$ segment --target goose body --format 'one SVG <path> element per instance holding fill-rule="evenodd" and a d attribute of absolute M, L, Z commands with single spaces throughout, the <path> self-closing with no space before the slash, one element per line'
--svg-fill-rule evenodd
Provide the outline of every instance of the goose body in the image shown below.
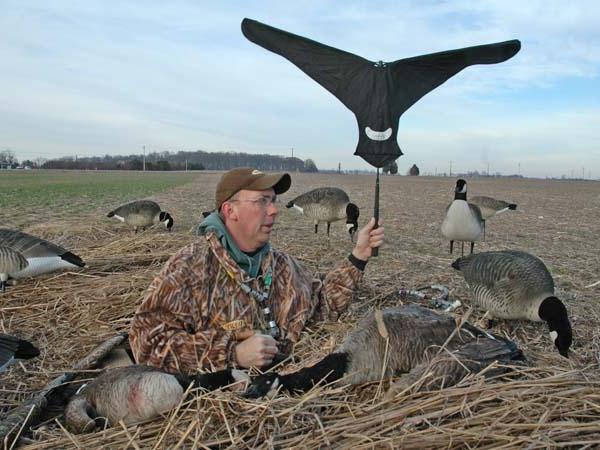
<path fill-rule="evenodd" d="M 0 373 L 4 372 L 11 364 L 20 359 L 30 359 L 39 355 L 39 350 L 34 345 L 27 341 L 10 335 L 0 334 Z"/>
<path fill-rule="evenodd" d="M 371 313 L 360 321 L 354 331 L 349 334 L 337 351 L 327 356 L 315 365 L 287 375 L 268 373 L 254 379 L 245 395 L 249 397 L 259 397 L 268 394 L 280 386 L 289 391 L 305 391 L 321 381 L 330 382 L 343 378 L 344 383 L 355 384 L 377 381 L 384 377 L 406 374 L 406 380 L 417 381 L 432 360 L 438 362 L 430 367 L 434 374 L 427 386 L 431 388 L 456 383 L 471 371 L 478 371 L 495 361 L 506 361 L 523 356 L 514 344 L 501 338 L 495 338 L 466 323 L 448 343 L 446 349 L 453 354 L 449 358 L 445 351 L 438 355 L 440 347 L 445 343 L 456 329 L 456 323 L 452 317 L 438 314 L 426 308 L 412 304 Z M 389 341 L 384 336 L 389 336 Z"/>
<path fill-rule="evenodd" d="M 7 247 L 21 254 L 27 261 L 27 266 L 19 272 L 11 273 L 11 278 L 19 279 L 28 277 L 32 277 L 57 270 L 64 269 L 72 269 L 84 267 L 85 264 L 81 258 L 75 254 L 60 246 L 53 243 L 17 230 L 5 229 L 0 229 L 0 246 Z"/>
<path fill-rule="evenodd" d="M 138 200 L 123 205 L 108 213 L 106 217 L 112 217 L 133 227 L 137 233 L 138 228 L 145 228 L 151 226 L 156 222 L 164 223 L 165 227 L 170 231 L 173 225 L 173 219 L 169 213 L 161 210 L 160 206 L 156 202 L 148 200 Z"/>
<path fill-rule="evenodd" d="M 183 398 L 184 392 L 193 381 L 199 386 L 209 390 L 217 389 L 247 378 L 244 373 L 236 370 L 226 370 L 193 376 L 168 373 L 160 369 L 143 365 L 132 365 L 109 369 L 87 384 L 70 400 L 65 409 L 65 419 L 68 429 L 75 433 L 91 432 L 97 426 L 107 423 L 110 427 L 122 420 L 126 425 L 152 419 L 173 409 Z"/>
<path fill-rule="evenodd" d="M 490 316 L 503 319 L 522 319 L 548 322 L 552 338 L 561 353 L 566 356 L 573 337 L 565 306 L 555 296 L 554 281 L 545 264 L 538 258 L 525 252 L 513 250 L 484 252 L 459 258 L 451 266 L 460 271 L 469 287 L 474 302 L 488 312 Z"/>
<path fill-rule="evenodd" d="M 484 221 L 481 211 L 477 206 L 467 202 L 467 184 L 465 180 L 459 179 L 456 184 L 455 193 L 455 198 L 451 204 L 447 207 L 445 216 L 441 226 L 441 232 L 444 237 L 450 241 L 450 253 L 452 253 L 454 241 L 471 242 L 471 253 L 473 252 L 474 242 L 482 240 L 484 235 Z"/>
<path fill-rule="evenodd" d="M 486 220 L 498 214 L 505 212 L 509 210 L 517 210 L 517 204 L 507 202 L 502 200 L 498 200 L 494 198 L 485 196 L 475 196 L 470 199 L 470 203 L 478 206 L 481 212 L 483 219 Z"/>
<path fill-rule="evenodd" d="M 351 203 L 349 197 L 346 192 L 339 188 L 333 187 L 324 187 L 311 190 L 297 197 L 286 204 L 287 208 L 294 208 L 307 217 L 313 219 L 315 228 L 315 234 L 318 230 L 318 224 L 323 222 L 327 223 L 327 235 L 329 235 L 330 227 L 331 223 L 336 221 L 345 219 L 347 228 L 351 237 L 357 230 L 358 226 L 359 208 L 353 203 Z"/>

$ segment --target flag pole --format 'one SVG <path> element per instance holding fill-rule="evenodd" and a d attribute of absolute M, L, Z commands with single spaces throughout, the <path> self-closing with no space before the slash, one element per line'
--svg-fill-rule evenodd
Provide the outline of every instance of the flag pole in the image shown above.
<path fill-rule="evenodd" d="M 381 168 L 377 167 L 377 173 L 375 189 L 374 209 L 374 213 L 375 223 L 374 229 L 378 227 L 379 219 L 379 203 L 380 181 L 380 169 Z M 371 255 L 373 257 L 377 257 L 379 248 L 373 248 Z"/>

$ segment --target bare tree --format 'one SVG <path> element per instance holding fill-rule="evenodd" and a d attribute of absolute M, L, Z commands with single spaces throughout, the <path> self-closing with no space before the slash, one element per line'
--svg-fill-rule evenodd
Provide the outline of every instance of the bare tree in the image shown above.
<path fill-rule="evenodd" d="M 7 163 L 12 166 L 13 165 L 18 165 L 18 161 L 15 154 L 12 150 L 8 149 L 4 149 L 6 150 L 0 151 L 0 162 Z"/>
<path fill-rule="evenodd" d="M 417 165 L 416 164 L 412 164 L 414 165 L 409 169 L 408 174 L 408 175 L 413 176 L 419 176 L 420 172 L 420 171 Z"/>

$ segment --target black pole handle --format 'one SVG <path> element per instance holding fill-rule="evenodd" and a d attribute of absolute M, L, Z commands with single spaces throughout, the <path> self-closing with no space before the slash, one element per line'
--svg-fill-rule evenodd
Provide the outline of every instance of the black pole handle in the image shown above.
<path fill-rule="evenodd" d="M 377 173 L 375 191 L 374 207 L 374 211 L 375 225 L 373 229 L 375 229 L 378 227 L 379 219 L 379 201 L 380 183 L 379 168 L 377 168 Z M 372 248 L 371 257 L 377 257 L 379 252 L 379 248 Z"/>

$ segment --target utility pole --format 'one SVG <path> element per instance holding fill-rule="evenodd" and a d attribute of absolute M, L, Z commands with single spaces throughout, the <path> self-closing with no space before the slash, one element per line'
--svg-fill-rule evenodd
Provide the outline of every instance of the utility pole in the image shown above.
<path fill-rule="evenodd" d="M 521 164 L 519 161 L 518 166 L 518 174 L 520 177 L 521 173 Z"/>
<path fill-rule="evenodd" d="M 449 174 L 450 178 L 452 175 L 452 161 L 450 161 L 450 165 Z"/>
<path fill-rule="evenodd" d="M 188 161 L 186 158 L 185 163 L 185 170 L 187 173 L 188 169 Z"/>
<path fill-rule="evenodd" d="M 294 155 L 294 150 L 292 146 L 291 151 L 291 156 L 293 159 Z"/>
<path fill-rule="evenodd" d="M 489 167 L 490 165 L 488 161 L 487 166 L 487 174 L 488 178 L 490 174 L 490 170 Z"/>
<path fill-rule="evenodd" d="M 146 169 L 146 161 L 145 144 L 143 147 L 143 171 L 147 170 Z"/>

